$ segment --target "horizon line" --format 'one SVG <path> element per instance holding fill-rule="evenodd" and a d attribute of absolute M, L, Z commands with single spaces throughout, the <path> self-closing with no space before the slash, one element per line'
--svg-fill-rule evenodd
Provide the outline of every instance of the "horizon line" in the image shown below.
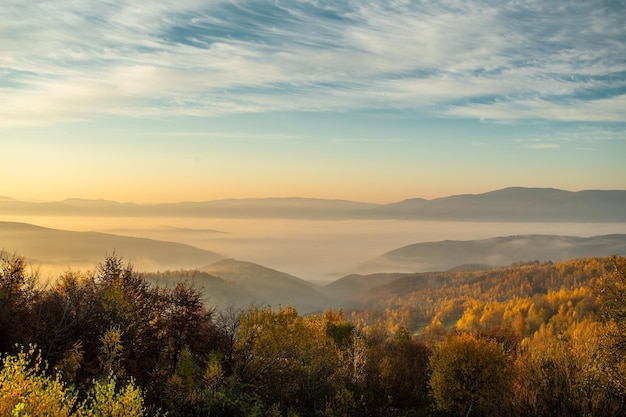
<path fill-rule="evenodd" d="M 430 201 L 452 197 L 460 196 L 481 195 L 502 191 L 515 189 L 526 190 L 551 190 L 572 193 L 596 191 L 626 191 L 626 189 L 615 189 L 593 188 L 574 190 L 552 187 L 510 186 L 493 189 L 487 191 L 475 193 L 467 193 L 449 194 L 431 198 L 419 197 L 409 197 L 402 199 L 384 203 L 378 203 L 369 201 L 340 198 L 311 197 L 297 196 L 278 196 L 256 197 L 230 197 L 205 200 L 193 200 L 187 199 L 171 201 L 151 202 L 145 202 L 127 201 L 104 198 L 69 197 L 55 200 L 44 200 L 27 197 L 15 197 L 4 195 L 0 196 L 0 201 L 13 201 L 25 203 L 43 204 L 46 203 L 62 203 L 74 201 L 96 202 L 109 203 L 138 205 L 139 206 L 149 206 L 173 204 L 198 203 L 220 202 L 233 201 L 243 201 L 248 200 L 252 201 L 271 200 L 305 200 L 328 201 L 368 204 L 381 206 L 411 200 L 420 200 Z"/>

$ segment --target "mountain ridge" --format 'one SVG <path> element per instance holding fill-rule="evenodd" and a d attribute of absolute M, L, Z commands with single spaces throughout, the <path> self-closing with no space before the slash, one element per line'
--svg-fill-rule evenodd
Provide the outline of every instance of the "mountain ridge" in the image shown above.
<path fill-rule="evenodd" d="M 99 232 L 80 232 L 49 228 L 25 223 L 0 221 L 0 243 L 2 249 L 19 253 L 25 256 L 29 262 L 66 268 L 70 266 L 86 266 L 91 268 L 99 263 L 109 251 L 121 254 L 140 270 L 160 270 L 182 268 L 196 268 L 211 262 L 225 258 L 222 255 L 185 244 L 138 237 L 131 237 Z"/>
<path fill-rule="evenodd" d="M 460 194 L 432 199 L 412 198 L 388 204 L 371 203 L 347 200 L 295 197 L 242 198 L 150 204 L 123 203 L 107 200 L 70 199 L 53 202 L 31 202 L 16 200 L 9 197 L 0 199 L 0 215 L 43 215 L 104 216 L 108 217 L 123 216 L 184 216 L 242 218 L 344 219 L 398 219 L 431 220 L 498 221 L 528 222 L 532 221 L 569 222 L 626 222 L 626 190 L 593 190 L 570 191 L 553 188 L 523 187 L 515 186 L 476 194 Z"/>
<path fill-rule="evenodd" d="M 401 272 L 406 273 L 444 271 L 464 265 L 477 264 L 495 266 L 504 266 L 515 262 L 532 260 L 553 261 L 584 257 L 618 255 L 626 255 L 626 234 L 610 234 L 587 237 L 533 234 L 523 235 L 499 236 L 485 239 L 469 240 L 447 240 L 415 243 L 394 249 L 367 261 L 356 268 L 356 273 Z"/>
<path fill-rule="evenodd" d="M 275 306 L 289 304 L 305 312 L 311 312 L 328 305 L 328 298 L 311 283 L 293 275 L 251 262 L 227 258 L 215 262 L 198 270 L 208 273 L 245 288 L 254 294 L 255 298 L 250 300 L 249 303 L 258 303 Z"/>
<path fill-rule="evenodd" d="M 429 200 L 419 199 L 411 199 L 385 205 L 372 211 L 395 218 L 412 219 L 487 221 L 546 221 L 557 222 L 578 221 L 619 222 L 626 221 L 626 190 L 591 190 L 569 191 L 552 188 L 510 187 L 479 194 L 463 194 Z"/>

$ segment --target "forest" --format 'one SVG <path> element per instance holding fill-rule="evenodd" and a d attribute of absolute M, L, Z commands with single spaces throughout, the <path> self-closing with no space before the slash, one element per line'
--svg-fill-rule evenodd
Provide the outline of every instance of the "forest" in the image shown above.
<path fill-rule="evenodd" d="M 94 271 L 68 271 L 46 286 L 22 255 L 0 250 L 0 416 L 452 416 L 625 416 L 626 410 L 626 258 L 617 257 L 577 259 L 556 263 L 527 262 L 496 269 L 408 275 L 364 296 L 360 303 L 368 308 L 328 310 L 302 316 L 290 305 L 215 308 L 205 303 L 202 290 L 187 280 L 164 286 L 150 282 L 119 255 L 107 256 Z"/>

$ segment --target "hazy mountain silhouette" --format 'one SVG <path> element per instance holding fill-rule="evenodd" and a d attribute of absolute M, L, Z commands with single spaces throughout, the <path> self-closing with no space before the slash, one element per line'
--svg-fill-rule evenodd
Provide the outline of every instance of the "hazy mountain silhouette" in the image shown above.
<path fill-rule="evenodd" d="M 310 312 L 329 306 L 327 297 L 320 293 L 315 285 L 291 275 L 253 263 L 225 258 L 219 254 L 183 244 L 142 238 L 136 238 L 96 232 L 75 232 L 41 227 L 24 223 L 0 222 L 0 248 L 25 256 L 26 260 L 35 266 L 42 266 L 45 272 L 59 273 L 69 268 L 85 270 L 92 270 L 109 255 L 115 253 L 131 263 L 136 271 L 145 272 L 147 279 L 160 285 L 171 286 L 181 279 L 190 282 L 202 290 L 209 304 L 224 307 L 232 304 L 238 307 L 254 304 L 276 306 L 291 304 L 303 312 Z"/>
<path fill-rule="evenodd" d="M 358 217 L 369 210 L 378 206 L 377 204 L 342 200 L 335 200 L 308 198 L 259 198 L 255 199 L 231 199 L 202 202 L 190 202 L 154 205 L 152 209 L 162 214 L 177 215 L 189 215 L 211 217 L 238 218 L 294 218 L 298 219 L 319 218 L 343 218 Z"/>
<path fill-rule="evenodd" d="M 200 202 L 185 202 L 161 204 L 143 204 L 121 203 L 103 200 L 70 199 L 58 202 L 27 202 L 6 198 L 0 198 L 0 215 L 147 216 L 246 218 L 340 219 L 400 219 L 539 222 L 626 222 L 626 190 L 589 190 L 573 192 L 549 188 L 533 188 L 511 187 L 486 193 L 458 195 L 430 200 L 416 198 L 384 205 L 351 201 L 305 198 L 230 199 Z"/>
<path fill-rule="evenodd" d="M 476 195 L 470 194 L 453 196 L 431 200 L 411 199 L 383 206 L 371 210 L 382 217 L 397 218 L 476 221 L 526 221 L 575 222 L 579 221 L 592 222 L 626 222 L 626 191 L 591 190 L 572 192 L 549 188 L 533 188 L 512 187 Z"/>
<path fill-rule="evenodd" d="M 626 255 L 626 234 L 614 234 L 591 237 L 584 237 L 545 235 L 528 235 L 497 237 L 488 239 L 463 241 L 451 240 L 413 244 L 393 250 L 364 263 L 357 268 L 361 273 L 388 272 L 417 272 L 442 271 L 468 264 L 476 264 L 496 266 L 506 265 L 519 261 L 537 260 L 542 261 L 554 261 L 585 257 L 620 255 Z"/>
<path fill-rule="evenodd" d="M 21 254 L 32 264 L 45 267 L 92 269 L 108 254 L 115 253 L 130 261 L 137 271 L 163 271 L 167 272 L 147 274 L 148 279 L 161 284 L 173 285 L 181 279 L 193 282 L 202 290 L 211 304 L 222 306 L 233 304 L 237 306 L 252 304 L 277 306 L 291 304 L 304 313 L 330 307 L 346 306 L 359 295 L 375 289 L 409 273 L 456 270 L 464 271 L 506 265 L 521 261 L 552 261 L 595 256 L 626 255 L 626 234 L 617 234 L 589 237 L 546 235 L 527 235 L 500 237 L 478 240 L 456 241 L 451 240 L 413 244 L 386 253 L 363 264 L 359 269 L 360 273 L 346 276 L 321 288 L 298 277 L 250 262 L 224 258 L 219 254 L 183 244 L 93 232 L 75 232 L 46 228 L 22 223 L 0 222 L 0 248 Z"/>
<path fill-rule="evenodd" d="M 231 199 L 200 202 L 188 202 L 153 204 L 120 203 L 111 201 L 103 200 L 70 199 L 58 202 L 26 202 L 8 198 L 4 199 L 0 198 L 0 215 L 99 216 L 105 217 L 128 216 L 198 217 L 233 218 L 292 218 L 296 219 L 339 218 L 360 217 L 370 209 L 378 206 L 377 204 L 340 200 L 334 200 L 307 198 L 271 198 Z"/>
<path fill-rule="evenodd" d="M 103 261 L 106 255 L 114 252 L 131 262 L 137 271 L 151 271 L 184 268 L 190 269 L 199 267 L 223 258 L 221 255 L 184 244 L 94 232 L 75 232 L 41 227 L 23 223 L 7 222 L 0 222 L 0 248 L 25 256 L 28 261 L 34 265 L 53 266 L 59 268 L 76 267 L 93 269 L 98 263 Z"/>
<path fill-rule="evenodd" d="M 202 268 L 201 271 L 206 272 L 237 284 L 245 288 L 255 296 L 247 302 L 264 305 L 270 305 L 274 307 L 289 304 L 304 312 L 309 312 L 320 309 L 323 305 L 327 304 L 327 298 L 311 283 L 289 274 L 253 263 L 231 259 L 224 259 Z"/>

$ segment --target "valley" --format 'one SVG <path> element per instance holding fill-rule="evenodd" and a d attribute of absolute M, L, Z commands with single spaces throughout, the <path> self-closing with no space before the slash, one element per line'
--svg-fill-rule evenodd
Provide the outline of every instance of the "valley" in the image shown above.
<path fill-rule="evenodd" d="M 553 400 L 546 397 L 528 414 L 529 405 L 535 404 L 534 387 L 552 380 L 582 359 L 588 363 L 566 380 L 572 386 L 599 376 L 589 370 L 624 362 L 603 351 L 604 336 L 613 324 L 602 315 L 612 305 L 603 292 L 616 290 L 610 283 L 621 282 L 626 244 L 626 221 L 556 221 L 558 210 L 538 220 L 483 221 L 481 215 L 472 220 L 322 216 L 303 205 L 297 208 L 310 217 L 301 218 L 265 210 L 265 217 L 244 217 L 241 210 L 228 217 L 164 215 L 120 215 L 118 202 L 78 201 L 61 203 L 95 210 L 78 213 L 41 211 L 0 214 L 0 247 L 4 293 L 11 297 L 0 313 L 0 327 L 15 338 L 3 341 L 5 352 L 18 343 L 37 343 L 45 352 L 44 360 L 82 386 L 100 375 L 130 375 L 140 388 L 137 401 L 144 401 L 153 410 L 173 410 L 184 416 L 190 407 L 220 415 L 250 415 L 252 407 L 264 408 L 263 415 L 292 415 L 274 413 L 284 401 L 297 405 L 304 415 L 313 415 L 320 397 L 326 409 L 348 410 L 341 415 L 389 415 L 388 410 L 422 410 L 427 415 L 446 415 L 432 409 L 437 372 L 447 372 L 439 353 L 465 343 L 475 355 L 490 352 L 485 365 L 476 365 L 471 372 L 480 372 L 497 357 L 503 367 L 487 371 L 488 379 L 501 378 L 497 385 L 510 402 L 492 406 L 513 411 L 501 415 L 539 415 Z M 591 390 L 592 404 L 572 398 L 563 403 L 572 409 L 596 410 L 598 415 L 609 415 L 621 405 L 618 398 L 603 401 L 610 380 L 604 377 Z M 539 356 L 560 366 L 549 373 L 535 374 L 532 367 L 546 362 Z M 322 390 L 311 391 L 309 381 L 328 381 Z M 485 201 L 485 211 L 494 213 L 492 196 Z M 372 208 L 341 202 L 347 210 Z M 124 354 L 103 353 L 106 346 L 115 347 Z M 360 397 L 364 403 L 343 402 L 344 394 L 350 399 Z M 304 200 L 286 199 L 279 204 L 308 203 Z M 329 202 L 314 202 L 317 209 L 327 210 Z M 292 390 L 265 389 L 278 383 Z M 307 405 L 300 402 L 305 393 L 312 393 Z M 442 391 L 453 389 L 453 382 L 440 385 Z M 399 205 L 403 210 L 423 200 Z M 114 208 L 108 216 L 103 207 Z"/>
<path fill-rule="evenodd" d="M 181 280 L 189 281 L 202 291 L 208 304 L 222 308 L 231 305 L 292 305 L 304 313 L 333 308 L 366 305 L 355 301 L 376 288 L 411 274 L 455 270 L 490 269 L 528 261 L 555 261 L 594 256 L 626 255 L 626 224 L 508 223 L 373 221 L 324 221 L 268 220 L 264 221 L 212 219 L 201 224 L 198 230 L 192 228 L 199 219 L 158 219 L 158 223 L 150 223 L 142 219 L 123 219 L 128 222 L 112 233 L 61 230 L 14 222 L 0 222 L 0 239 L 3 249 L 21 254 L 49 282 L 67 271 L 93 271 L 106 256 L 116 254 L 132 264 L 135 270 L 143 272 L 147 280 L 161 285 L 170 286 Z M 109 231 L 110 224 L 99 218 L 73 219 L 71 226 L 77 229 L 94 225 Z M 555 234 L 518 234 L 541 231 Z M 579 236 L 562 235 L 577 231 Z M 506 235 L 492 238 L 498 232 Z"/>
<path fill-rule="evenodd" d="M 586 237 L 613 234 L 626 234 L 626 223 L 532 223 L 415 221 L 397 220 L 356 220 L 228 219 L 99 217 L 2 216 L 2 221 L 26 223 L 44 227 L 77 232 L 94 232 L 186 244 L 230 258 L 248 261 L 281 271 L 318 284 L 326 284 L 351 273 L 373 273 L 381 270 L 369 269 L 363 264 L 390 251 L 412 244 L 450 240 L 464 240 L 487 239 L 495 237 L 532 234 Z M 37 265 L 55 267 L 55 274 L 71 265 L 90 269 L 108 253 L 116 249 L 115 245 L 108 244 L 95 251 L 86 262 L 69 262 L 55 258 L 43 263 L 45 257 L 23 254 L 34 260 Z M 147 264 L 137 264 L 138 260 L 117 246 L 117 253 L 131 258 L 139 270 L 161 270 L 204 266 L 208 262 L 197 265 L 155 265 L 149 269 Z M 11 246 L 4 236 L 3 248 L 18 250 L 27 246 Z M 420 269 L 410 268 L 391 272 L 416 272 Z"/>
<path fill-rule="evenodd" d="M 0 249 L 21 254 L 48 281 L 69 270 L 93 271 L 106 256 L 116 253 L 157 283 L 168 285 L 167 280 L 194 278 L 214 305 L 238 304 L 293 305 L 304 312 L 348 305 L 364 293 L 406 274 L 503 267 L 519 261 L 561 261 L 574 258 L 626 255 L 626 221 L 619 221 L 624 203 L 624 191 L 569 191 L 512 187 L 478 195 L 462 195 L 432 200 L 416 199 L 385 205 L 336 200 L 288 198 L 278 199 L 249 199 L 145 205 L 98 200 L 71 199 L 58 202 L 25 202 L 7 198 L 0 199 Z"/>

